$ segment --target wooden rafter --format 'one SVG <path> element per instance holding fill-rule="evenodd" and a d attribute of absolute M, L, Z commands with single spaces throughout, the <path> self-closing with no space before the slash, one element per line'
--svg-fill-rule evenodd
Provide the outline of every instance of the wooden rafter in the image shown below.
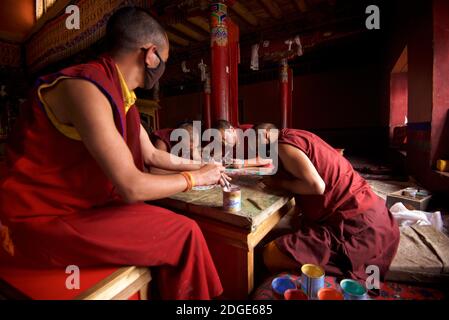
<path fill-rule="evenodd" d="M 188 21 L 193 24 L 199 27 L 208 33 L 210 33 L 210 26 L 208 20 L 200 16 L 194 16 L 196 17 L 191 17 L 187 18 Z"/>
<path fill-rule="evenodd" d="M 282 12 L 277 3 L 273 0 L 259 0 L 270 15 L 276 19 L 281 19 L 282 17 Z"/>
<path fill-rule="evenodd" d="M 170 41 L 182 46 L 189 46 L 190 42 L 187 40 L 169 31 L 166 31 L 168 37 Z"/>
<path fill-rule="evenodd" d="M 210 31 L 207 31 L 193 23 L 187 20 L 186 20 L 182 22 L 185 26 L 189 28 L 195 32 L 196 32 L 206 38 L 209 38 L 210 36 Z"/>
<path fill-rule="evenodd" d="M 257 18 L 250 10 L 246 8 L 247 7 L 238 1 L 236 1 L 231 7 L 232 10 L 237 14 L 245 21 L 251 25 L 256 27 L 259 23 L 259 22 Z"/>
<path fill-rule="evenodd" d="M 180 32 L 197 41 L 202 41 L 206 39 L 203 35 L 194 30 L 193 30 L 184 24 L 182 23 L 178 23 L 171 25 L 172 28 Z"/>
<path fill-rule="evenodd" d="M 173 34 L 190 42 L 193 44 L 194 43 L 201 43 L 201 41 L 199 41 L 196 39 L 192 37 L 187 35 L 187 34 L 181 32 L 171 26 L 169 26 L 165 28 Z"/>

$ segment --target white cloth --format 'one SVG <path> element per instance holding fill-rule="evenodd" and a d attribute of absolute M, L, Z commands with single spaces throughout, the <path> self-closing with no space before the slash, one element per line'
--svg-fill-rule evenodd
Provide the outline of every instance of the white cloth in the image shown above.
<path fill-rule="evenodd" d="M 404 227 L 416 225 L 430 225 L 439 231 L 443 231 L 443 223 L 441 215 L 439 211 L 433 213 L 416 210 L 410 210 L 405 207 L 403 203 L 399 202 L 393 205 L 390 210 L 394 218 L 397 222 L 400 227 Z"/>

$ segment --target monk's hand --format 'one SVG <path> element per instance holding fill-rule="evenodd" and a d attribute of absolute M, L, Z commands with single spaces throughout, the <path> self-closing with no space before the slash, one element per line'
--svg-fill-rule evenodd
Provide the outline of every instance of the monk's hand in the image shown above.
<path fill-rule="evenodd" d="M 222 172 L 222 177 L 219 182 L 220 185 L 224 188 L 230 188 L 232 187 L 231 180 L 232 182 L 232 178 L 227 175 L 223 173 Z"/>
<path fill-rule="evenodd" d="M 200 186 L 205 186 L 209 185 L 222 184 L 223 179 L 231 179 L 224 174 L 225 168 L 221 164 L 217 163 L 210 163 L 202 166 L 200 170 L 192 172 L 195 181 L 195 185 Z"/>
<path fill-rule="evenodd" d="M 240 169 L 244 167 L 245 163 L 245 161 L 240 159 L 233 159 L 231 166 L 232 168 L 236 169 Z"/>

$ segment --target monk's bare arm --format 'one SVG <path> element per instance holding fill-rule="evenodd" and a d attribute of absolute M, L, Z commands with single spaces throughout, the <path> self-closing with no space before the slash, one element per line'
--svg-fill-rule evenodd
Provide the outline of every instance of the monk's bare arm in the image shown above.
<path fill-rule="evenodd" d="M 140 141 L 145 164 L 153 168 L 157 168 L 165 170 L 174 172 L 178 171 L 184 171 L 197 170 L 201 168 L 201 163 L 186 159 L 175 156 L 168 153 L 164 143 L 164 150 L 155 147 L 152 143 L 143 127 L 141 127 Z"/>
<path fill-rule="evenodd" d="M 111 180 L 126 201 L 133 202 L 163 198 L 182 191 L 188 186 L 184 177 L 180 174 L 163 176 L 144 173 L 135 166 L 130 150 L 117 130 L 114 123 L 112 110 L 109 102 L 96 86 L 85 80 L 62 80 L 52 91 L 49 103 L 59 107 L 63 106 L 66 120 L 76 128 L 85 146 L 96 160 L 104 172 Z M 215 175 L 213 179 L 206 181 L 207 185 L 219 181 L 221 168 L 214 168 L 210 167 L 201 169 L 203 171 L 212 170 L 207 174 Z M 198 180 L 206 180 L 205 174 L 199 171 L 193 173 Z"/>
<path fill-rule="evenodd" d="M 322 195 L 325 190 L 325 183 L 308 157 L 300 150 L 288 144 L 279 144 L 279 156 L 286 170 L 296 178 L 292 180 L 280 180 L 281 187 L 294 193 L 306 195 Z"/>
<path fill-rule="evenodd" d="M 165 151 L 163 152 L 168 152 L 167 146 L 166 145 L 162 140 L 158 139 L 157 138 L 154 142 L 154 147 L 158 150 Z M 150 168 L 150 172 L 156 174 L 171 174 L 175 173 L 174 171 L 170 171 L 151 166 Z"/>
<path fill-rule="evenodd" d="M 244 162 L 244 167 L 256 167 L 270 165 L 272 164 L 272 159 L 265 159 L 261 157 L 255 157 L 257 158 L 246 159 Z"/>

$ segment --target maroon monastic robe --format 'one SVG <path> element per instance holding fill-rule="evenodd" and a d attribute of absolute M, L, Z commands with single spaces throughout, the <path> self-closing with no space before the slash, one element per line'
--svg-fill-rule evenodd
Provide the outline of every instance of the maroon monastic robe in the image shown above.
<path fill-rule="evenodd" d="M 56 74 L 40 78 L 28 102 L 22 110 L 18 130 L 13 134 L 7 151 L 8 171 L 6 177 L 0 181 L 0 221 L 9 228 L 14 248 L 14 256 L 19 260 L 25 260 L 37 267 L 66 267 L 74 264 L 81 268 L 95 266 L 122 266 L 131 265 L 153 267 L 156 274 L 160 296 L 165 299 L 208 299 L 222 294 L 222 287 L 202 233 L 194 221 L 165 209 L 143 203 L 125 204 L 117 193 L 115 188 L 82 142 L 68 137 L 60 132 L 49 119 L 37 94 L 37 88 L 44 84 L 50 84 L 61 77 L 84 79 L 96 85 L 111 103 L 116 126 L 132 153 L 136 167 L 143 171 L 143 161 L 140 145 L 140 123 L 138 109 L 134 105 L 126 112 L 116 65 L 110 57 L 104 56 L 94 62 L 65 69 Z"/>
<path fill-rule="evenodd" d="M 156 140 L 160 140 L 164 143 L 166 147 L 168 152 L 170 153 L 172 147 L 177 143 L 179 142 L 175 141 L 171 141 L 170 139 L 171 133 L 172 133 L 174 129 L 170 128 L 165 128 L 167 129 L 163 129 L 157 130 L 151 133 L 151 140 L 155 145 Z"/>
<path fill-rule="evenodd" d="M 370 265 L 377 265 L 383 277 L 396 253 L 399 242 L 399 229 L 387 207 L 384 201 L 373 192 L 367 183 L 353 168 L 349 162 L 337 151 L 317 136 L 309 132 L 291 129 L 285 129 L 280 132 L 279 143 L 292 145 L 307 155 L 326 184 L 324 195 L 296 195 L 296 204 L 302 216 L 299 229 L 292 233 L 276 238 L 276 244 L 280 250 L 292 257 L 300 264 L 317 264 L 324 267 L 326 271 L 333 274 L 362 279 L 367 278 L 366 267 Z"/>

